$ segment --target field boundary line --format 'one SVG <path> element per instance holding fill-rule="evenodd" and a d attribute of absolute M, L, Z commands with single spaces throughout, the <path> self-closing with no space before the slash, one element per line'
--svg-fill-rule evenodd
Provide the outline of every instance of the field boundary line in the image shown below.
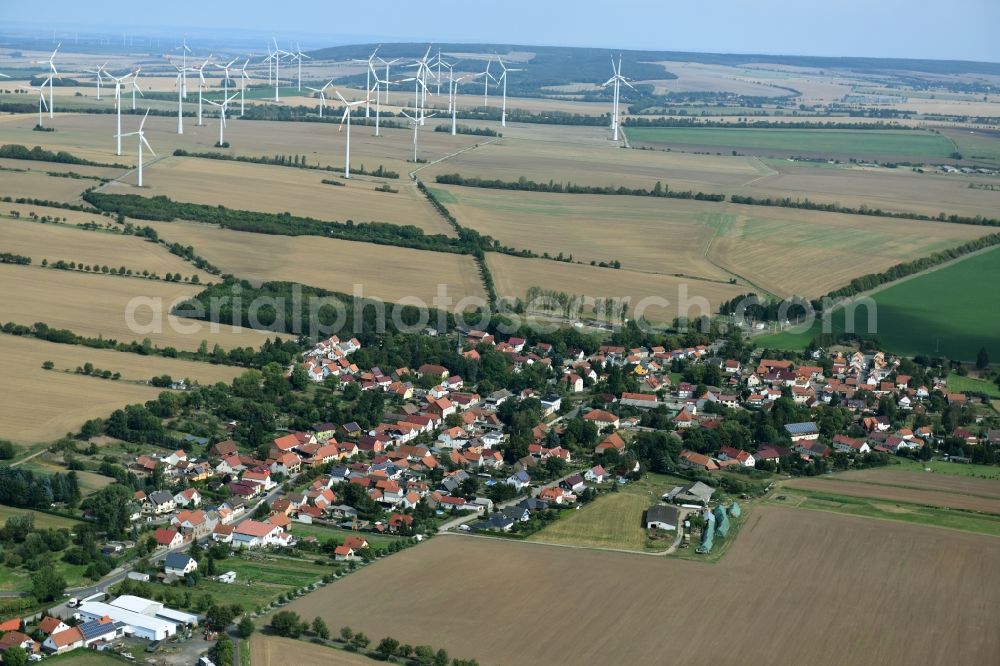
<path fill-rule="evenodd" d="M 416 178 L 416 173 L 426 168 L 437 164 L 459 155 L 477 148 L 499 142 L 504 137 L 494 137 L 492 139 L 466 147 L 453 153 L 447 154 L 435 160 L 428 162 L 422 164 L 408 173 L 410 180 L 415 182 Z"/>
<path fill-rule="evenodd" d="M 834 478 L 826 477 L 814 477 L 824 482 L 845 483 L 855 483 L 879 487 L 896 488 L 946 495 L 947 494 L 953 494 L 979 498 L 996 500 L 1000 499 L 1000 495 L 988 495 L 960 490 L 941 490 L 912 485 L 865 480 L 861 481 L 850 479 L 838 479 L 834 474 Z M 786 485 L 786 487 L 795 489 L 796 485 Z M 958 477 L 961 478 L 976 478 L 974 477 Z"/>
<path fill-rule="evenodd" d="M 596 546 L 587 546 L 567 544 L 561 544 L 543 541 L 534 541 L 527 539 L 510 539 L 498 536 L 487 536 L 458 532 L 449 531 L 438 534 L 481 539 L 519 543 L 558 548 L 567 548 L 581 550 L 589 550 L 655 557 L 665 557 L 675 552 L 677 544 L 680 539 L 680 534 L 670 548 L 663 551 L 652 552 Z"/>

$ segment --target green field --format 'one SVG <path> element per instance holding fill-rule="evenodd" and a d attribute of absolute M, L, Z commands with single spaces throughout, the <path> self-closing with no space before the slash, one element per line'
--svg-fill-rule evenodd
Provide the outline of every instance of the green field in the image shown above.
<path fill-rule="evenodd" d="M 380 535 L 368 532 L 358 532 L 330 527 L 293 522 L 289 528 L 290 533 L 299 538 L 307 536 L 314 536 L 322 543 L 332 538 L 341 543 L 349 536 L 359 536 L 365 538 L 373 548 L 385 547 L 391 542 L 400 538 L 392 535 Z"/>
<path fill-rule="evenodd" d="M 0 505 L 0 524 L 13 515 L 30 514 L 34 515 L 34 524 L 36 528 L 46 529 L 53 528 L 63 528 L 70 529 L 80 521 L 72 518 L 62 516 L 29 509 L 12 507 L 4 505 Z"/>
<path fill-rule="evenodd" d="M 1000 294 L 996 287 L 1000 282 L 1000 248 L 996 248 L 889 287 L 872 295 L 877 307 L 877 337 L 885 351 L 908 355 L 944 356 L 954 360 L 973 361 L 981 347 L 986 347 L 991 359 L 1000 359 Z M 821 330 L 818 321 L 810 331 L 797 334 L 783 333 L 757 338 L 760 347 L 803 349 Z M 832 329 L 836 334 L 845 331 L 844 310 L 838 310 L 832 317 Z M 858 308 L 858 323 L 867 324 L 865 308 Z"/>
<path fill-rule="evenodd" d="M 846 496 L 800 489 L 782 488 L 780 494 L 768 501 L 773 504 L 822 511 L 827 511 L 871 518 L 906 522 L 978 533 L 1000 537 L 1000 516 L 989 515 L 951 509 L 934 507 L 895 501 Z M 782 501 L 775 497 L 786 497 Z"/>
<path fill-rule="evenodd" d="M 688 483 L 685 479 L 649 473 L 637 482 L 621 488 L 618 493 L 606 493 L 580 509 L 551 524 L 529 537 L 528 541 L 565 545 L 635 551 L 664 551 L 671 545 L 672 539 L 654 542 L 649 542 L 642 522 L 645 509 L 658 502 L 660 496 L 674 486 Z"/>
<path fill-rule="evenodd" d="M 993 382 L 987 380 L 958 375 L 953 373 L 948 376 L 947 383 L 949 391 L 954 392 L 978 392 L 987 394 L 992 398 L 1000 398 L 1000 386 Z"/>
<path fill-rule="evenodd" d="M 891 465 L 886 469 L 896 469 L 906 471 L 922 471 L 927 467 L 934 473 L 946 474 L 976 478 L 1000 480 L 1000 467 L 994 466 L 958 463 L 947 461 L 935 460 L 924 462 L 919 462 L 906 459 L 899 459 L 898 464 Z"/>
<path fill-rule="evenodd" d="M 199 580 L 196 586 L 197 593 L 208 592 L 220 603 L 237 603 L 248 609 L 271 602 L 284 593 L 307 586 L 320 580 L 326 575 L 335 571 L 332 561 L 329 566 L 316 565 L 307 555 L 300 559 L 267 555 L 259 557 L 247 558 L 235 556 L 216 562 L 216 569 L 219 574 L 231 571 L 237 572 L 236 581 L 232 584 L 221 583 L 205 578 Z M 315 554 L 314 559 L 322 559 L 323 555 Z"/>
<path fill-rule="evenodd" d="M 943 129 L 942 133 L 954 142 L 965 160 L 993 167 L 1000 167 L 1000 137 L 996 134 L 988 134 L 980 131 L 974 132 L 964 129 Z"/>
<path fill-rule="evenodd" d="M 738 128 L 714 128 L 690 127 L 668 128 L 647 128 L 629 127 L 625 130 L 630 141 L 674 145 L 708 147 L 729 150 L 773 151 L 788 154 L 818 153 L 833 155 L 848 155 L 860 158 L 868 156 L 890 157 L 895 156 L 901 157 L 946 158 L 955 151 L 955 145 L 948 138 L 928 132 L 913 130 L 866 130 Z"/>

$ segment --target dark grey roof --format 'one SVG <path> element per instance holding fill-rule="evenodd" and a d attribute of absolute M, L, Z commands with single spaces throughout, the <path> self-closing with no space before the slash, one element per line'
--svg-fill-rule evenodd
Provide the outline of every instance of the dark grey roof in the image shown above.
<path fill-rule="evenodd" d="M 172 552 L 174 553 L 169 553 L 165 559 L 165 567 L 176 569 L 184 569 L 192 558 L 188 554 L 184 553 Z"/>
<path fill-rule="evenodd" d="M 86 641 L 93 640 L 114 632 L 125 625 L 119 622 L 102 623 L 98 618 L 78 625 L 78 627 Z"/>
<path fill-rule="evenodd" d="M 653 505 L 648 508 L 646 514 L 646 523 L 653 522 L 660 522 L 674 526 L 678 525 L 679 516 L 679 512 L 677 508 L 673 506 L 663 505 Z"/>
<path fill-rule="evenodd" d="M 155 504 L 163 504 L 173 500 L 173 494 L 165 490 L 161 490 L 150 493 L 148 499 Z"/>
<path fill-rule="evenodd" d="M 785 430 L 791 434 L 803 434 L 807 433 L 818 432 L 818 426 L 813 422 L 805 422 L 801 423 L 785 424 Z"/>

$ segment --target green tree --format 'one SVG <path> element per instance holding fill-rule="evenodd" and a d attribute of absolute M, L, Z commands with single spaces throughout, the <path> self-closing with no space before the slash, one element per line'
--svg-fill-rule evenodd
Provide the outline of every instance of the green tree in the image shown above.
<path fill-rule="evenodd" d="M 31 578 L 32 586 L 32 595 L 40 602 L 46 602 L 53 601 L 59 598 L 63 595 L 66 585 L 66 581 L 62 574 L 58 571 L 51 564 L 43 567 L 36 572 Z"/>
<path fill-rule="evenodd" d="M 318 616 L 314 618 L 311 626 L 313 632 L 319 637 L 323 639 L 330 639 L 330 632 L 325 622 L 321 617 Z"/>
<path fill-rule="evenodd" d="M 10 647 L 3 653 L 3 662 L 4 666 L 25 666 L 27 663 L 27 655 L 24 649 L 17 645 Z"/>
<path fill-rule="evenodd" d="M 983 370 L 989 366 L 990 361 L 988 353 L 985 347 L 981 347 L 977 355 L 976 361 L 976 365 L 977 369 Z"/>
<path fill-rule="evenodd" d="M 270 626 L 273 632 L 278 635 L 287 637 L 296 638 L 301 635 L 302 627 L 303 623 L 299 615 L 292 611 L 284 610 L 276 613 L 271 619 Z"/>
<path fill-rule="evenodd" d="M 397 654 L 400 644 L 398 640 L 390 637 L 386 637 L 381 640 L 376 648 L 376 651 L 383 659 L 388 660 Z"/>
<path fill-rule="evenodd" d="M 353 633 L 352 629 L 348 626 L 343 626 L 340 630 L 340 636 L 341 640 L 345 642 L 349 642 L 353 637 Z"/>
<path fill-rule="evenodd" d="M 252 620 L 249 616 L 244 616 L 238 624 L 237 628 L 238 634 L 240 637 L 245 639 L 250 637 L 255 630 L 255 626 Z"/>
<path fill-rule="evenodd" d="M 110 537 L 122 537 L 130 525 L 134 505 L 132 489 L 120 483 L 114 483 L 102 489 L 86 500 L 85 508 L 89 509 L 97 524 L 103 527 Z"/>
<path fill-rule="evenodd" d="M 370 643 L 370 639 L 362 632 L 358 632 L 351 638 L 350 643 L 354 648 L 359 649 L 363 649 L 367 648 Z"/>

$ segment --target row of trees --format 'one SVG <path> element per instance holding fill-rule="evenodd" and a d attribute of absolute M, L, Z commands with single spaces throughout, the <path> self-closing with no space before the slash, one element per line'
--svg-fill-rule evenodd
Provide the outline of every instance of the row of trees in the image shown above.
<path fill-rule="evenodd" d="M 29 257 L 9 252 L 0 253 L 0 263 L 22 265 L 30 265 L 33 260 Z"/>
<path fill-rule="evenodd" d="M 437 183 L 480 188 L 557 193 L 636 196 L 647 196 L 663 198 L 686 199 L 720 202 L 725 200 L 725 195 L 690 191 L 672 191 L 659 180 L 652 189 L 638 188 L 629 188 L 622 186 L 598 186 L 574 184 L 569 182 L 564 185 L 551 180 L 547 183 L 530 180 L 523 176 L 516 181 L 505 181 L 497 179 L 484 179 L 476 177 L 465 177 L 458 173 L 437 175 L 436 179 Z"/>
<path fill-rule="evenodd" d="M 234 161 L 309 169 L 336 172 L 343 172 L 343 167 L 307 163 L 305 155 L 293 155 L 255 156 L 236 155 L 214 152 L 192 152 L 181 149 L 176 149 L 173 154 L 177 156 L 230 161 Z M 359 167 L 352 167 L 350 171 L 353 174 L 395 179 L 399 179 L 399 173 L 386 169 L 382 164 L 373 170 L 367 170 L 362 163 Z"/>
<path fill-rule="evenodd" d="M 942 212 L 935 216 L 910 212 L 887 211 L 880 208 L 872 208 L 865 205 L 855 208 L 842 205 L 838 203 L 825 203 L 817 202 L 807 199 L 799 199 L 788 197 L 755 197 L 748 195 L 732 194 L 730 198 L 731 203 L 762 206 L 771 206 L 871 216 L 944 222 L 982 226 L 1000 226 L 1000 219 L 994 218 L 988 218 L 978 215 L 973 217 L 948 214 Z"/>

